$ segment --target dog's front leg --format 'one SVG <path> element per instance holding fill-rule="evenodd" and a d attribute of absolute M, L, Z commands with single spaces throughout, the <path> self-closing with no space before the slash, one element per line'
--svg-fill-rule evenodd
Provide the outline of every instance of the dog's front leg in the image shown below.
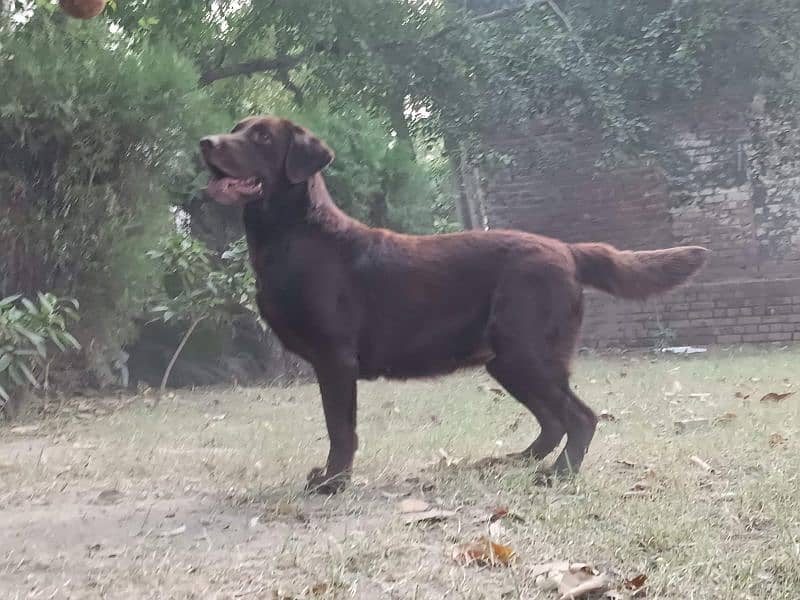
<path fill-rule="evenodd" d="M 328 357 L 324 360 L 316 361 L 314 366 L 320 389 L 330 444 L 330 449 L 325 470 L 317 467 L 311 471 L 308 477 L 307 490 L 325 494 L 333 494 L 342 490 L 349 481 L 355 452 L 358 445 L 356 430 L 357 392 L 357 362 L 353 359 L 340 357 L 336 358 Z"/>

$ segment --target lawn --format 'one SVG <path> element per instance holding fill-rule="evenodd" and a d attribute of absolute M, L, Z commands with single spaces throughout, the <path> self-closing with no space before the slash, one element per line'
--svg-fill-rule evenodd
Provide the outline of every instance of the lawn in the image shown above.
<path fill-rule="evenodd" d="M 437 598 L 479 599 L 560 598 L 558 593 L 537 586 L 537 567 L 552 561 L 587 563 L 609 578 L 614 589 L 636 576 L 646 575 L 646 598 L 746 598 L 797 599 L 800 586 L 800 395 L 782 397 L 800 386 L 800 349 L 721 351 L 684 357 L 639 353 L 580 357 L 575 366 L 574 388 L 597 412 L 606 411 L 579 478 L 547 488 L 535 485 L 532 465 L 479 466 L 478 459 L 524 448 L 536 433 L 535 421 L 480 370 L 432 381 L 367 383 L 360 386 L 359 450 L 352 487 L 335 498 L 307 496 L 302 492 L 306 472 L 323 461 L 328 446 L 316 387 L 181 390 L 152 409 L 150 396 L 79 398 L 34 407 L 45 414 L 0 427 L 0 598 Z M 511 567 L 464 565 L 453 559 L 453 546 L 487 536 L 517 552 Z M 407 524 L 400 503 L 413 498 L 450 514 L 442 521 Z M 490 525 L 490 517 L 500 506 L 512 513 Z"/>

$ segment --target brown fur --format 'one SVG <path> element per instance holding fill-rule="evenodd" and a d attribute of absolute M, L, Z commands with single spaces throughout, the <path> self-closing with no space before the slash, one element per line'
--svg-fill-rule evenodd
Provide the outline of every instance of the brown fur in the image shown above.
<path fill-rule="evenodd" d="M 556 472 L 577 471 L 595 431 L 596 415 L 573 392 L 567 380 L 583 311 L 582 289 L 585 284 L 624 298 L 644 298 L 681 284 L 704 263 L 706 251 L 698 246 L 645 252 L 622 252 L 603 244 L 567 244 L 554 239 L 516 231 L 476 231 L 434 236 L 412 236 L 369 227 L 345 215 L 333 204 L 320 171 L 334 158 L 330 150 L 307 131 L 285 120 L 268 117 L 246 119 L 229 134 L 205 138 L 200 147 L 213 176 L 210 188 L 221 203 L 242 205 L 252 264 L 258 281 L 257 301 L 262 316 L 288 349 L 309 361 L 317 373 L 331 445 L 326 470 L 317 469 L 309 476 L 309 486 L 323 492 L 337 491 L 348 479 L 356 447 L 356 380 L 381 377 L 410 378 L 448 373 L 465 366 L 481 365 L 540 421 L 541 433 L 519 456 L 540 460 L 554 450 L 566 434 L 567 443 L 553 465 Z M 257 193 L 252 189 L 255 177 L 261 183 Z"/>

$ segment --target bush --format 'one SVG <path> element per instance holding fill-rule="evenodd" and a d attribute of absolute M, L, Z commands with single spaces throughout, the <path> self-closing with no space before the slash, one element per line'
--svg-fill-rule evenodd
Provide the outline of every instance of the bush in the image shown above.
<path fill-rule="evenodd" d="M 0 413 L 4 413 L 15 391 L 28 386 L 36 388 L 40 387 L 42 378 L 46 378 L 49 345 L 62 352 L 80 349 L 80 344 L 68 330 L 68 321 L 78 321 L 78 302 L 71 299 L 62 299 L 50 294 L 38 293 L 38 305 L 27 298 L 17 295 L 0 300 Z"/>
<path fill-rule="evenodd" d="M 50 17 L 46 11 L 36 11 L 29 22 L 14 26 L 0 24 L 0 145 L 4 150 L 0 155 L 0 253 L 8 257 L 9 271 L 0 276 L 0 294 L 29 293 L 41 288 L 76 297 L 93 317 L 83 334 L 96 340 L 95 347 L 124 344 L 134 333 L 132 318 L 141 310 L 135 293 L 150 287 L 153 271 L 144 254 L 175 226 L 171 208 L 192 193 L 196 139 L 230 121 L 198 87 L 198 72 L 169 45 L 131 44 L 123 33 L 111 31 L 101 18 L 86 23 Z"/>

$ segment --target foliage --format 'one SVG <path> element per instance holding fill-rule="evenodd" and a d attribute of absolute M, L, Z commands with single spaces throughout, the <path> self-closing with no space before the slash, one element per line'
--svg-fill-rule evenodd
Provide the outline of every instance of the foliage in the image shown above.
<path fill-rule="evenodd" d="M 184 233 L 180 232 L 166 238 L 158 248 L 148 252 L 148 257 L 157 262 L 158 268 L 163 270 L 164 278 L 161 288 L 152 294 L 150 300 L 158 303 L 148 307 L 148 312 L 165 323 L 182 322 L 187 326 L 183 337 L 164 373 L 161 386 L 162 393 L 168 381 L 172 368 L 186 343 L 200 322 L 207 320 L 219 322 L 258 312 L 253 302 L 255 293 L 255 280 L 246 264 L 247 258 L 247 247 L 243 239 L 235 243 L 219 257 L 218 261 L 202 242 Z"/>
<path fill-rule="evenodd" d="M 61 352 L 81 349 L 79 342 L 68 330 L 69 321 L 78 321 L 78 304 L 76 300 L 59 298 L 51 294 L 38 293 L 38 304 L 20 295 L 11 296 L 0 300 L 0 414 L 9 400 L 14 390 L 26 386 L 39 387 L 45 365 L 48 358 L 48 346 L 51 345 Z"/>
<path fill-rule="evenodd" d="M 64 18 L 52 0 L 18 0 L 0 5 L 0 255 L 11 257 L 0 276 L 0 295 L 46 289 L 77 298 L 92 315 L 92 336 L 125 343 L 132 333 L 130 323 L 138 307 L 133 290 L 152 289 L 157 270 L 145 254 L 174 228 L 173 207 L 187 207 L 200 197 L 206 174 L 196 157 L 196 141 L 202 135 L 227 128 L 238 117 L 256 112 L 277 112 L 298 119 L 328 141 L 338 155 L 329 172 L 330 188 L 344 210 L 372 224 L 413 232 L 448 231 L 455 227 L 450 167 L 462 159 L 462 147 L 475 162 L 497 157 L 482 141 L 497 126 L 512 128 L 540 115 L 598 124 L 607 141 L 607 158 L 617 160 L 654 150 L 663 138 L 653 115 L 705 96 L 736 102 L 761 91 L 771 102 L 793 107 L 800 91 L 798 49 L 800 10 L 794 0 L 375 0 L 242 2 L 237 0 L 133 0 L 111 3 L 104 15 L 85 23 Z M 219 281 L 202 276 L 187 288 L 218 300 L 244 283 Z M 188 247 L 192 265 L 173 271 L 172 278 L 187 277 L 192 268 L 221 273 L 213 256 Z M 184 294 L 179 317 L 190 320 L 199 304 Z M 219 296 L 197 286 L 220 286 Z M 247 268 L 226 270 L 246 278 Z"/>
<path fill-rule="evenodd" d="M 152 274 L 143 252 L 171 227 L 170 204 L 190 193 L 194 142 L 202 133 L 229 120 L 197 87 L 197 74 L 191 63 L 168 45 L 157 43 L 132 47 L 124 32 L 110 31 L 100 19 L 83 24 L 36 11 L 30 20 L 15 27 L 0 27 L 0 148 L 0 222 L 0 249 L 18 260 L 13 273 L 6 273 L 2 292 L 31 292 L 42 287 L 79 298 L 85 309 L 97 317 L 86 325 L 101 344 L 111 340 L 124 343 L 137 307 L 131 291 L 145 287 Z"/>
<path fill-rule="evenodd" d="M 223 320 L 244 314 L 244 309 L 256 314 L 254 303 L 255 282 L 247 263 L 247 248 L 243 239 L 233 244 L 217 259 L 202 242 L 184 233 L 180 232 L 164 238 L 158 248 L 148 252 L 147 256 L 157 263 L 157 268 L 164 273 L 163 285 L 150 296 L 150 301 L 155 302 L 147 311 L 166 322 L 179 321 L 189 322 L 202 319 Z"/>

